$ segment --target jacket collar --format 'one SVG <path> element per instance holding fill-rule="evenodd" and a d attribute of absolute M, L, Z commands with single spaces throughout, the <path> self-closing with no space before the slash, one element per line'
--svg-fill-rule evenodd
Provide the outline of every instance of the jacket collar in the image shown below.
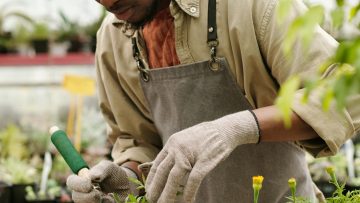
<path fill-rule="evenodd" d="M 170 3 L 174 4 L 175 2 L 180 8 L 183 11 L 187 14 L 193 17 L 198 18 L 200 15 L 200 0 L 174 0 Z M 136 29 L 136 26 L 135 26 L 130 23 L 126 22 L 127 21 L 117 19 L 113 14 L 111 22 L 115 27 L 120 28 L 125 35 L 129 36 L 133 35 Z"/>

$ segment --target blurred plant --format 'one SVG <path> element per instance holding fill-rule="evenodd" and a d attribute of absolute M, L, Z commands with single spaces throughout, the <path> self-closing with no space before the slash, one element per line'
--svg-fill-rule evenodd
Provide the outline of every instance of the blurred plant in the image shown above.
<path fill-rule="evenodd" d="M 102 22 L 106 16 L 107 14 L 107 12 L 105 8 L 101 8 L 101 14 L 99 18 L 86 26 L 85 27 L 85 32 L 88 36 L 92 37 L 96 37 L 97 30 L 99 29 L 102 23 Z"/>
<path fill-rule="evenodd" d="M 26 148 L 27 137 L 21 131 L 17 126 L 13 125 L 8 125 L 4 130 L 0 131 L 0 158 L 3 159 L 10 158 L 10 157 L 18 159 L 22 159 L 27 157 L 28 155 Z"/>
<path fill-rule="evenodd" d="M 44 22 L 37 22 L 35 23 L 34 23 L 32 28 L 33 28 L 31 32 L 30 33 L 30 38 L 33 40 L 48 40 L 50 36 L 50 30 L 48 25 Z"/>
<path fill-rule="evenodd" d="M 345 182 L 347 178 L 347 163 L 346 158 L 342 150 L 339 153 L 333 156 L 328 157 L 316 158 L 316 159 L 312 157 L 308 156 L 308 164 L 311 175 L 313 180 L 316 182 L 328 181 L 329 180 L 329 176 L 322 172 L 328 167 L 331 166 L 335 168 L 337 172 L 338 176 L 340 180 Z"/>
<path fill-rule="evenodd" d="M 32 154 L 37 154 L 42 155 L 47 151 L 48 151 L 50 144 L 50 137 L 48 134 L 48 132 L 45 132 L 37 130 L 33 130 L 33 131 L 29 133 L 29 143 L 31 143 L 28 148 L 29 148 L 28 152 L 29 152 Z"/>
<path fill-rule="evenodd" d="M 61 17 L 61 22 L 57 31 L 56 32 L 55 42 L 59 42 L 61 43 L 68 42 L 68 45 L 67 52 L 78 52 L 82 51 L 84 42 L 86 41 L 84 32 L 84 27 L 79 24 L 78 22 L 74 21 L 73 21 L 64 14 L 64 12 L 60 11 L 59 10 L 60 19 Z"/>
<path fill-rule="evenodd" d="M 90 43 L 90 48 L 92 52 L 95 52 L 96 48 L 96 34 L 101 25 L 102 22 L 106 16 L 107 12 L 105 8 L 102 7 L 101 14 L 99 18 L 95 21 L 91 23 L 86 26 L 85 27 L 85 31 L 86 35 L 91 39 L 89 39 Z"/>
<path fill-rule="evenodd" d="M 71 172 L 68 165 L 67 164 L 60 154 L 56 154 L 54 158 L 53 157 L 52 169 L 50 173 L 50 177 L 55 180 L 59 182 L 61 184 L 65 183 L 67 176 L 71 174 Z"/>
<path fill-rule="evenodd" d="M 98 148 L 100 147 L 104 147 L 105 145 L 106 139 L 103 135 L 107 134 L 106 133 L 106 126 L 100 111 L 96 105 L 93 105 L 89 103 L 90 104 L 85 106 L 82 112 L 83 119 L 82 126 L 82 134 L 84 135 L 82 141 L 82 148 L 85 149 L 89 147 L 94 146 Z M 89 101 L 92 102 L 93 100 Z"/>
<path fill-rule="evenodd" d="M 34 183 L 38 176 L 36 169 L 25 161 L 14 158 L 9 158 L 5 159 L 1 159 L 0 162 L 0 173 L 1 171 L 2 175 L 0 178 L 3 181 L 10 184 L 25 184 Z"/>
<path fill-rule="evenodd" d="M 8 18 L 12 18 L 13 17 L 21 20 L 24 22 L 32 24 L 34 22 L 32 18 L 22 12 L 13 10 L 11 10 L 11 5 L 14 5 L 13 2 L 2 5 L 0 8 L 0 46 L 2 46 L 9 49 L 13 48 L 14 41 L 12 39 L 13 36 L 11 32 L 7 31 L 4 30 L 4 23 Z"/>
<path fill-rule="evenodd" d="M 340 110 L 345 107 L 347 99 L 351 96 L 360 92 L 360 29 L 360 21 L 356 20 L 356 17 L 359 17 L 360 3 L 358 2 L 354 5 L 350 5 L 350 1 L 344 0 L 335 0 L 336 6 L 331 12 L 331 21 L 334 29 L 340 31 L 347 25 L 351 25 L 355 29 L 357 34 L 346 36 L 347 38 L 339 37 L 344 35 L 337 36 L 340 43 L 334 55 L 319 68 L 319 72 L 317 76 L 306 81 L 301 81 L 299 76 L 294 76 L 287 81 L 282 86 L 276 103 L 283 115 L 286 125 L 289 126 L 291 109 L 294 98 L 295 92 L 300 88 L 300 84 L 305 84 L 305 94 L 303 99 L 305 103 L 311 92 L 317 89 L 321 89 L 322 93 L 322 103 L 324 111 L 328 109 L 333 101 L 336 101 L 337 106 Z M 307 11 L 293 21 L 290 26 L 283 47 L 286 55 L 291 56 L 291 51 L 298 38 L 304 46 L 304 54 L 312 41 L 315 29 L 323 22 L 325 14 L 324 6 L 320 5 L 311 5 Z M 286 19 L 292 4 L 293 0 L 280 0 L 280 2 L 277 13 L 279 21 L 284 21 L 280 19 Z M 325 79 L 321 76 L 327 71 L 330 64 L 337 64 L 337 68 L 334 69 Z M 345 11 L 350 7 L 350 12 Z"/>
<path fill-rule="evenodd" d="M 49 179 L 47 183 L 47 190 L 44 192 L 40 192 L 42 191 L 35 192 L 33 187 L 29 186 L 26 187 L 26 200 L 30 201 L 37 200 L 52 200 L 56 198 L 56 197 L 60 197 L 61 193 L 61 187 L 55 180 L 51 179 Z"/>
<path fill-rule="evenodd" d="M 81 33 L 81 29 L 80 25 L 76 22 L 71 21 L 62 11 L 59 11 L 60 19 L 61 17 L 61 22 L 59 27 L 56 32 L 56 36 L 55 41 L 60 42 L 70 41 L 70 40 L 78 38 Z"/>
<path fill-rule="evenodd" d="M 20 45 L 28 44 L 30 40 L 30 30 L 29 26 L 26 26 L 22 24 L 17 24 L 15 27 L 15 28 L 12 33 L 12 40 L 13 46 Z"/>
<path fill-rule="evenodd" d="M 351 202 L 360 202 L 360 190 L 358 190 L 348 191 L 345 195 L 344 192 L 345 183 L 341 185 L 338 182 L 336 177 L 335 170 L 333 167 L 328 167 L 326 170 L 326 171 L 331 178 L 330 183 L 331 183 L 336 186 L 336 191 L 334 192 L 332 197 L 328 198 L 327 197 L 327 202 L 332 203 Z"/>

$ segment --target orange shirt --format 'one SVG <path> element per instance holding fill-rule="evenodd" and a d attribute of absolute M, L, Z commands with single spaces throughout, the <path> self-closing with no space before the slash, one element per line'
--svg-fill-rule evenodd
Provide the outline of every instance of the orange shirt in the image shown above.
<path fill-rule="evenodd" d="M 168 7 L 158 12 L 150 22 L 144 25 L 143 30 L 143 34 L 147 49 L 148 59 L 150 69 L 151 68 L 158 68 L 172 66 L 180 64 L 176 51 L 175 46 L 174 22 L 174 18 L 171 15 Z"/>

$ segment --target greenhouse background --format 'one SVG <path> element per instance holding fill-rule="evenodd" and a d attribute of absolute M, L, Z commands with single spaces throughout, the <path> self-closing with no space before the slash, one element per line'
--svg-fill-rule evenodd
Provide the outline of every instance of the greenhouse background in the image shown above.
<path fill-rule="evenodd" d="M 65 184 L 66 179 L 71 171 L 50 141 L 49 128 L 55 125 L 67 132 L 73 142 L 90 166 L 95 165 L 100 160 L 108 158 L 111 148 L 105 137 L 106 126 L 99 110 L 95 86 L 95 66 L 94 62 L 95 40 L 95 34 L 104 16 L 105 12 L 99 4 L 92 0 L 0 0 L 0 203 L 51 202 L 71 202 L 70 194 Z M 334 189 L 324 171 L 327 166 L 332 165 L 336 168 L 340 181 L 345 182 L 347 188 L 360 188 L 360 143 L 357 137 L 345 144 L 339 154 L 333 157 L 317 159 L 308 156 L 309 166 L 313 179 L 326 196 L 330 196 Z M 325 22 L 324 28 L 336 37 L 341 38 L 348 35 L 358 34 L 350 25 L 341 32 L 333 32 Z M 322 0 L 305 1 L 311 4 L 321 3 L 330 11 L 335 5 L 334 1 Z M 44 175 L 44 170 L 47 166 L 51 168 L 49 174 Z M 82 88 L 74 88 L 74 84 L 81 84 Z M 46 45 L 39 44 L 45 41 Z M 40 186 L 46 183 L 46 187 Z M 355 4 L 356 0 L 350 1 Z"/>

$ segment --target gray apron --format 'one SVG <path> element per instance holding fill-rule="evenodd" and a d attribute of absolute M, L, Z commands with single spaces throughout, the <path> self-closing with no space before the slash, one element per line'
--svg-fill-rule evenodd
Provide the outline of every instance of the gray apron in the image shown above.
<path fill-rule="evenodd" d="M 138 64 L 141 84 L 151 112 L 154 123 L 164 144 L 173 133 L 205 121 L 210 121 L 232 113 L 252 108 L 245 97 L 230 72 L 225 58 L 214 58 L 215 52 L 214 47 L 211 47 L 212 59 L 196 63 L 152 70 L 145 69 L 141 63 L 135 41 L 134 57 Z M 260 175 L 264 176 L 263 188 L 260 192 L 259 202 L 268 203 L 287 202 L 286 196 L 290 196 L 287 182 L 289 178 L 294 177 L 297 181 L 297 195 L 304 196 L 315 201 L 315 196 L 304 153 L 300 148 L 289 142 L 269 142 L 265 143 L 240 145 L 222 162 L 206 176 L 200 186 L 195 202 L 200 203 L 249 203 L 253 201 L 252 176 Z"/>

